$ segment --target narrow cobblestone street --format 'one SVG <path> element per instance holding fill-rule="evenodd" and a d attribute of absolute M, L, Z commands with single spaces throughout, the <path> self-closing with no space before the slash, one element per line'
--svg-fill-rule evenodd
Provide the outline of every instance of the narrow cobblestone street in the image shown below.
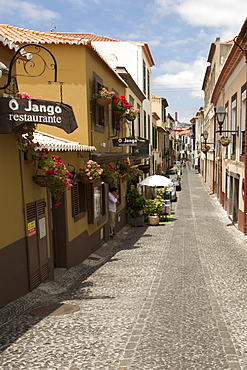
<path fill-rule="evenodd" d="M 173 204 L 174 213 L 171 222 L 163 225 L 137 228 L 126 226 L 120 233 L 80 265 L 67 271 L 53 282 L 43 284 L 33 292 L 0 310 L 1 330 L 1 346 L 0 369 L 81 370 L 159 370 L 163 369 L 180 370 L 190 369 L 203 370 L 239 369 L 247 370 L 247 238 L 234 227 L 215 197 L 206 187 L 200 176 L 194 170 L 184 169 L 181 190 L 178 194 L 178 202 Z M 74 305 L 78 311 L 45 317 L 30 313 L 35 309 L 56 303 Z"/>

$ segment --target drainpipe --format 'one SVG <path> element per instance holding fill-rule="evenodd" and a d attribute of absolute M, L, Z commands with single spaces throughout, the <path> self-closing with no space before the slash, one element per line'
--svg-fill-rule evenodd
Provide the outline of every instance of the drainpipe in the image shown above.
<path fill-rule="evenodd" d="M 244 189 L 244 233 L 246 236 L 247 232 L 247 50 L 245 53 L 246 58 L 245 62 L 246 74 L 246 97 L 245 116 L 245 135 L 244 154 L 244 180 L 243 178 L 244 183 L 242 185 Z"/>

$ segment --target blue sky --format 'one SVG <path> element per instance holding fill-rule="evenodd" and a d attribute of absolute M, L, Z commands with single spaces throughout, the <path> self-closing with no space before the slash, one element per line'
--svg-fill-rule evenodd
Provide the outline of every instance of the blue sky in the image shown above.
<path fill-rule="evenodd" d="M 247 1 L 241 0 L 201 0 L 127 0 L 123 1 L 115 0 L 0 0 L 0 23 L 41 31 L 50 31 L 54 22 L 57 32 L 88 32 L 123 40 L 144 41 L 148 43 L 155 61 L 155 67 L 153 67 L 153 94 L 167 98 L 169 104 L 168 111 L 173 117 L 176 111 L 180 122 L 189 122 L 203 104 L 203 94 L 201 89 L 207 64 L 207 57 L 211 43 L 215 41 L 216 37 L 220 37 L 222 42 L 232 39 L 238 34 L 247 15 Z"/>

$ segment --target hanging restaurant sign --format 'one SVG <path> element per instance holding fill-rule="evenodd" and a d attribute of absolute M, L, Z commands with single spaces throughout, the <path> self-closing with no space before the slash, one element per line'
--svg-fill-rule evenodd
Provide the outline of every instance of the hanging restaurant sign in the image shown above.
<path fill-rule="evenodd" d="M 67 104 L 40 99 L 32 99 L 20 98 L 22 99 L 9 98 L 0 98 L 0 133 L 5 134 L 14 132 L 25 123 L 43 124 L 57 127 L 63 129 L 65 132 L 70 133 L 74 131 L 78 126 L 71 106 Z"/>
<path fill-rule="evenodd" d="M 136 138 L 130 137 L 122 137 L 124 138 L 113 139 L 113 146 L 120 147 L 129 146 L 136 147 L 137 145 L 138 140 Z"/>

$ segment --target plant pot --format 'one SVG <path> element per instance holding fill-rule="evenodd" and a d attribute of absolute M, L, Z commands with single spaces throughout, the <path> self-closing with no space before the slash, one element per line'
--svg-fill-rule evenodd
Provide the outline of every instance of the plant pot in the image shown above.
<path fill-rule="evenodd" d="M 226 141 L 224 142 L 220 141 L 221 145 L 225 147 L 229 145 L 231 141 Z"/>
<path fill-rule="evenodd" d="M 101 178 L 103 182 L 108 183 L 112 183 L 113 182 L 113 178 L 111 177 L 109 177 L 102 175 Z"/>
<path fill-rule="evenodd" d="M 101 106 L 106 106 L 110 105 L 110 104 L 112 100 L 111 98 L 102 97 L 97 99 L 96 100 L 97 104 Z"/>
<path fill-rule="evenodd" d="M 33 179 L 36 184 L 41 187 L 48 187 L 53 183 L 53 179 L 50 179 L 43 175 L 37 175 L 33 176 Z"/>
<path fill-rule="evenodd" d="M 123 116 L 125 112 L 120 110 L 113 110 L 114 114 L 117 116 Z"/>
<path fill-rule="evenodd" d="M 86 184 L 88 183 L 92 183 L 96 180 L 101 178 L 99 177 L 93 178 L 91 181 L 88 177 L 88 176 L 81 173 L 79 173 L 78 176 L 81 181 Z"/>
<path fill-rule="evenodd" d="M 137 118 L 135 117 L 133 117 L 127 114 L 128 115 L 123 116 L 129 121 L 133 121 Z"/>
<path fill-rule="evenodd" d="M 149 225 L 154 226 L 158 225 L 160 220 L 160 217 L 158 216 L 148 216 Z"/>
<path fill-rule="evenodd" d="M 140 226 L 144 226 L 145 216 L 143 215 L 141 215 L 134 218 L 134 226 L 136 227 Z"/>

